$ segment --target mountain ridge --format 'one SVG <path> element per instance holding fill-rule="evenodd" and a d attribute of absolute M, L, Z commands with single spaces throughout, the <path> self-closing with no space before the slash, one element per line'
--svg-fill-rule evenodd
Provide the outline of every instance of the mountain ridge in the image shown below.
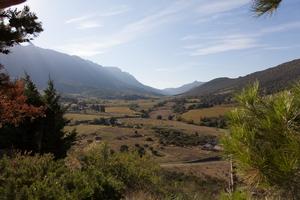
<path fill-rule="evenodd" d="M 106 67 L 84 59 L 77 56 L 73 56 L 50 49 L 45 49 L 31 45 L 26 46 L 17 46 L 11 49 L 11 53 L 5 56 L 1 55 L 0 58 L 0 63 L 3 64 L 10 75 L 15 78 L 19 78 L 23 76 L 25 72 L 29 74 L 34 82 L 36 83 L 39 89 L 45 89 L 49 75 L 54 81 L 58 90 L 63 93 L 112 98 L 121 98 L 125 96 L 158 96 L 162 95 L 160 90 L 147 86 L 139 82 L 134 76 L 115 67 Z"/>
<path fill-rule="evenodd" d="M 229 78 L 225 77 L 217 78 L 205 83 L 204 84 L 189 91 L 183 94 L 183 96 L 202 96 L 224 94 L 229 94 L 237 91 L 243 88 L 257 80 L 259 81 L 262 89 L 267 94 L 276 92 L 286 88 L 292 83 L 300 80 L 300 59 L 294 59 L 294 60 L 286 62 L 270 68 L 248 74 L 248 75 L 236 78 Z"/>
<path fill-rule="evenodd" d="M 194 82 L 188 83 L 183 85 L 179 87 L 168 88 L 162 89 L 163 92 L 168 95 L 178 95 L 186 92 L 194 88 L 203 84 L 205 82 L 195 81 Z"/>

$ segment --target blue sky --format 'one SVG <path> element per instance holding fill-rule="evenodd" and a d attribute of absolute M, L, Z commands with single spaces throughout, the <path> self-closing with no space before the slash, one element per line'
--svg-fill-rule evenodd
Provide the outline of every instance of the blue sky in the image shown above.
<path fill-rule="evenodd" d="M 27 3 L 38 16 L 42 22 L 45 30 L 33 43 L 38 46 L 56 50 L 88 59 L 105 66 L 116 66 L 130 73 L 143 83 L 157 88 L 174 87 L 197 80 L 206 81 L 219 77 L 238 77 L 255 71 L 262 70 L 293 59 L 300 58 L 300 0 L 284 0 L 277 12 L 271 16 L 255 17 L 251 10 L 251 0 L 72 0 L 28 0 Z"/>

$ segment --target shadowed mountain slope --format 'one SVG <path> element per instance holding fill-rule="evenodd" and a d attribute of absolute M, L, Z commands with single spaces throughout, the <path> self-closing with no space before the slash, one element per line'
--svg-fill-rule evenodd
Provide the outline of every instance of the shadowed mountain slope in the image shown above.
<path fill-rule="evenodd" d="M 118 68 L 114 67 L 105 67 L 76 56 L 72 56 L 52 50 L 44 49 L 31 45 L 27 46 L 17 46 L 12 49 L 12 53 L 8 55 L 0 55 L 0 63 L 4 65 L 9 74 L 13 77 L 18 78 L 23 76 L 25 71 L 30 75 L 33 80 L 37 85 L 39 89 L 45 88 L 49 76 L 53 79 L 59 91 L 63 93 L 111 98 L 116 98 L 132 96 L 150 96 L 161 95 L 161 91 L 144 85 L 138 81 L 130 74 L 122 71 Z"/>
<path fill-rule="evenodd" d="M 184 85 L 180 87 L 176 88 L 167 88 L 162 90 L 165 94 L 170 95 L 176 95 L 181 94 L 186 92 L 203 84 L 203 82 L 195 81 L 194 82 L 187 84 Z"/>
<path fill-rule="evenodd" d="M 300 59 L 299 59 L 284 63 L 275 67 L 260 71 L 247 75 L 243 77 L 236 78 L 230 79 L 232 78 L 218 78 L 208 82 L 185 93 L 184 96 L 196 96 L 219 95 L 230 94 L 239 90 L 243 88 L 249 84 L 254 82 L 254 81 L 258 80 L 263 91 L 267 94 L 273 93 L 279 91 L 288 87 L 293 83 L 300 80 Z"/>

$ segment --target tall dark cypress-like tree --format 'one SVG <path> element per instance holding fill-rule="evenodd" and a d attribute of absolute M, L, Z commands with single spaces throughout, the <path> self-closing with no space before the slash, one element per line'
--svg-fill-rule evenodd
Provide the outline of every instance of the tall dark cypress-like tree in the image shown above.
<path fill-rule="evenodd" d="M 62 129 L 68 124 L 68 120 L 64 118 L 65 111 L 66 113 L 67 108 L 62 106 L 59 101 L 60 97 L 55 88 L 53 81 L 49 78 L 48 87 L 44 91 L 43 99 L 45 107 L 45 118 L 43 118 L 43 134 L 41 140 L 40 139 L 41 145 L 41 153 L 49 153 L 47 152 L 54 153 L 55 157 L 60 158 L 66 156 L 67 151 L 71 147 L 74 142 L 76 138 L 76 132 L 74 131 L 70 132 L 66 132 Z"/>
<path fill-rule="evenodd" d="M 32 141 L 28 143 L 32 145 L 26 148 L 31 149 L 35 152 L 41 152 L 42 147 L 41 145 L 41 141 L 43 133 L 42 126 L 43 128 L 43 119 L 46 115 L 43 115 L 33 120 L 28 120 L 22 123 L 21 127 L 20 128 L 23 133 L 23 135 L 27 135 L 27 137 Z M 25 73 L 25 77 L 23 80 L 25 84 L 25 88 L 24 93 L 27 98 L 26 101 L 27 104 L 37 107 L 42 107 L 44 111 L 45 107 L 45 106 L 41 96 L 36 86 L 33 82 L 30 77 L 27 73 Z"/>
<path fill-rule="evenodd" d="M 31 105 L 39 107 L 39 106 L 43 106 L 43 103 L 42 98 L 36 86 L 31 79 L 29 75 L 25 72 L 25 76 L 23 80 L 25 84 L 25 88 L 24 93 L 27 98 L 25 102 Z"/>

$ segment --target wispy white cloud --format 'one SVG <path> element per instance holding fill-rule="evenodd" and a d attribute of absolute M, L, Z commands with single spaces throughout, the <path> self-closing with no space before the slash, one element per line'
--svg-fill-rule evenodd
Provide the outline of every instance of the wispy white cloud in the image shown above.
<path fill-rule="evenodd" d="M 96 16 L 93 14 L 89 14 L 87 15 L 82 16 L 69 19 L 64 22 L 67 24 L 74 23 L 83 21 L 88 20 Z"/>
<path fill-rule="evenodd" d="M 182 1 L 178 1 L 176 2 L 170 6 L 159 11 L 151 15 L 149 15 L 137 21 L 128 24 L 118 33 L 113 37 L 118 38 L 124 42 L 126 42 L 139 36 L 164 24 L 168 23 L 177 19 L 177 14 L 182 11 L 191 4 L 187 2 Z"/>
<path fill-rule="evenodd" d="M 111 9 L 101 13 L 100 14 L 98 13 L 89 14 L 77 17 L 72 18 L 65 21 L 66 24 L 75 24 L 77 29 L 86 29 L 103 27 L 103 23 L 102 25 L 99 21 L 106 17 L 110 17 L 120 15 L 125 13 L 129 11 L 130 9 L 128 6 L 124 5 L 123 5 L 116 8 Z"/>
<path fill-rule="evenodd" d="M 104 12 L 100 13 L 87 14 L 82 16 L 72 18 L 65 21 L 66 24 L 75 23 L 76 23 L 93 19 L 98 18 L 98 19 L 102 17 L 108 17 L 120 15 L 125 13 L 129 11 L 131 9 L 126 5 L 122 5 L 116 8 L 113 8 Z"/>
<path fill-rule="evenodd" d="M 130 12 L 130 7 L 126 5 L 122 5 L 117 8 L 114 8 L 106 11 L 100 14 L 97 15 L 100 17 L 109 17 L 123 14 L 128 12 L 129 10 Z"/>
<path fill-rule="evenodd" d="M 218 14 L 220 13 L 227 12 L 240 7 L 244 5 L 249 4 L 249 0 L 209 0 L 211 1 L 206 1 L 200 4 L 196 9 L 198 13 L 203 16 Z"/>
<path fill-rule="evenodd" d="M 277 51 L 278 50 L 284 50 L 291 49 L 300 48 L 300 45 L 292 45 L 288 46 L 269 46 L 262 48 L 265 50 Z"/>
<path fill-rule="evenodd" d="M 249 0 L 211 0 L 207 1 L 202 1 L 196 8 L 197 15 L 197 19 L 192 22 L 197 25 L 202 23 L 211 22 L 217 20 L 218 20 L 218 23 L 230 23 L 228 22 L 224 22 L 223 18 L 229 18 L 233 16 L 234 15 L 245 13 L 245 10 L 241 9 L 237 10 L 237 8 L 239 8 L 248 4 L 249 4 Z M 250 11 L 247 8 L 246 12 Z"/>
<path fill-rule="evenodd" d="M 291 23 L 282 24 L 265 28 L 256 32 L 248 33 L 241 33 L 233 34 L 225 36 L 220 36 L 214 35 L 206 37 L 200 37 L 196 42 L 194 40 L 192 44 L 188 44 L 182 47 L 190 52 L 186 53 L 191 56 L 201 56 L 220 53 L 237 50 L 243 50 L 252 48 L 256 47 L 261 47 L 266 50 L 277 50 L 287 48 L 285 47 L 275 47 L 269 46 L 260 41 L 260 38 L 265 36 L 271 34 L 288 31 L 292 29 L 296 29 L 300 28 L 300 22 L 289 22 Z"/>
<path fill-rule="evenodd" d="M 66 45 L 62 47 L 59 47 L 59 49 L 67 52 L 81 56 L 82 49 L 88 47 L 89 51 L 84 52 L 90 52 L 90 55 L 84 54 L 84 56 L 92 56 L 99 52 L 105 52 L 112 48 L 120 45 L 125 44 L 143 36 L 144 34 L 148 34 L 153 30 L 171 22 L 175 21 L 182 18 L 178 18 L 178 14 L 185 10 L 189 6 L 191 5 L 190 2 L 179 0 L 169 6 L 159 10 L 136 21 L 127 24 L 118 32 L 113 33 L 107 36 L 103 36 L 95 41 L 94 40 L 90 42 L 85 41 L 80 43 Z"/>
<path fill-rule="evenodd" d="M 80 29 L 85 29 L 96 28 L 103 27 L 103 25 L 95 21 L 85 21 L 87 22 L 83 22 L 79 24 L 77 28 Z"/>
<path fill-rule="evenodd" d="M 244 37 L 246 38 L 227 39 L 225 39 L 223 40 L 207 46 L 205 47 L 195 48 L 195 50 L 190 53 L 190 56 L 200 56 L 213 54 L 230 51 L 237 50 L 242 50 L 256 47 L 260 46 L 256 41 L 255 39 L 248 38 Z"/>
<path fill-rule="evenodd" d="M 187 41 L 192 40 L 199 39 L 199 36 L 193 35 L 187 35 L 181 38 L 182 41 Z"/>
<path fill-rule="evenodd" d="M 300 22 L 298 21 L 294 21 L 296 22 L 284 23 L 286 24 L 281 24 L 274 26 L 265 28 L 260 31 L 260 33 L 261 35 L 273 33 L 287 31 L 293 29 L 295 29 L 300 28 Z"/>

